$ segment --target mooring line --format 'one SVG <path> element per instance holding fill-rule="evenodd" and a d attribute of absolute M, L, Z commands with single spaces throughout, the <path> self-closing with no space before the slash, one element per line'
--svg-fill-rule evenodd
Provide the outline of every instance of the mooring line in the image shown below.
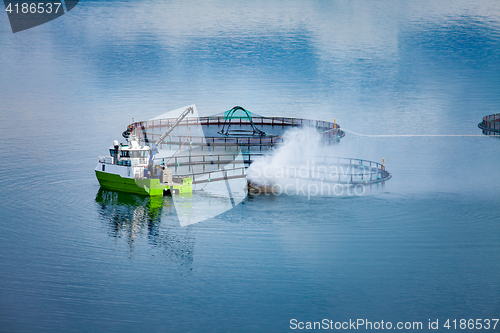
<path fill-rule="evenodd" d="M 489 137 L 485 135 L 457 135 L 437 134 L 405 134 L 395 135 L 397 134 L 391 135 L 374 135 L 362 134 L 348 130 L 344 128 L 340 128 L 342 130 L 349 133 L 363 137 Z"/>

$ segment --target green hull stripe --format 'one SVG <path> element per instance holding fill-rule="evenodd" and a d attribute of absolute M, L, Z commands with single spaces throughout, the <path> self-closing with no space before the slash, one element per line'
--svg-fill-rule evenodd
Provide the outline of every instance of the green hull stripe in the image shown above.
<path fill-rule="evenodd" d="M 167 187 L 160 183 L 159 179 L 139 179 L 139 180 L 128 178 L 124 178 L 118 175 L 95 170 L 97 178 L 101 187 L 113 190 L 151 196 L 162 196 L 164 191 Z M 186 179 L 183 185 L 174 185 L 172 189 L 178 190 L 180 194 L 192 194 L 192 186 L 190 180 Z"/>

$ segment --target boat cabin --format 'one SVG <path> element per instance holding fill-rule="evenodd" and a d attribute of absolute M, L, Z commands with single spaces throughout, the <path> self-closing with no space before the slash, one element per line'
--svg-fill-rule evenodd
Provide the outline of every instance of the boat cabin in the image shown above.
<path fill-rule="evenodd" d="M 118 141 L 115 140 L 114 145 L 109 149 L 111 160 L 111 164 L 128 166 L 137 165 L 147 165 L 150 154 L 150 146 L 143 146 L 139 145 L 137 138 L 133 137 L 133 138 L 129 140 L 128 144 L 118 144 Z"/>

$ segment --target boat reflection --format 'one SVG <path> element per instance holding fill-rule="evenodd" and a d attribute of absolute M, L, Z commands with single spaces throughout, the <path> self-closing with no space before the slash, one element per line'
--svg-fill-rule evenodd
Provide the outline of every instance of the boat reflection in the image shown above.
<path fill-rule="evenodd" d="M 184 266 L 189 266 L 193 259 L 194 241 L 190 228 L 184 228 L 180 227 L 172 197 L 147 197 L 129 193 L 107 190 L 100 188 L 95 199 L 100 217 L 108 226 L 108 232 L 111 237 L 123 239 L 128 243 L 131 257 L 137 245 L 142 239 L 146 239 L 148 243 L 161 251 L 167 258 Z"/>

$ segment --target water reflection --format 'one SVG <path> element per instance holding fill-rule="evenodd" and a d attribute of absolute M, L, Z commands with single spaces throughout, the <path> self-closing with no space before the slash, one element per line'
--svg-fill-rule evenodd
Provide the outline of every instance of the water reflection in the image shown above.
<path fill-rule="evenodd" d="M 193 260 L 194 240 L 189 228 L 179 228 L 179 223 L 176 214 L 174 203 L 171 197 L 148 197 L 122 192 L 107 190 L 100 188 L 95 199 L 101 220 L 108 224 L 108 232 L 111 237 L 125 239 L 130 249 L 130 255 L 134 254 L 136 244 L 145 237 L 148 243 L 162 252 L 167 258 L 184 266 L 190 266 Z"/>

